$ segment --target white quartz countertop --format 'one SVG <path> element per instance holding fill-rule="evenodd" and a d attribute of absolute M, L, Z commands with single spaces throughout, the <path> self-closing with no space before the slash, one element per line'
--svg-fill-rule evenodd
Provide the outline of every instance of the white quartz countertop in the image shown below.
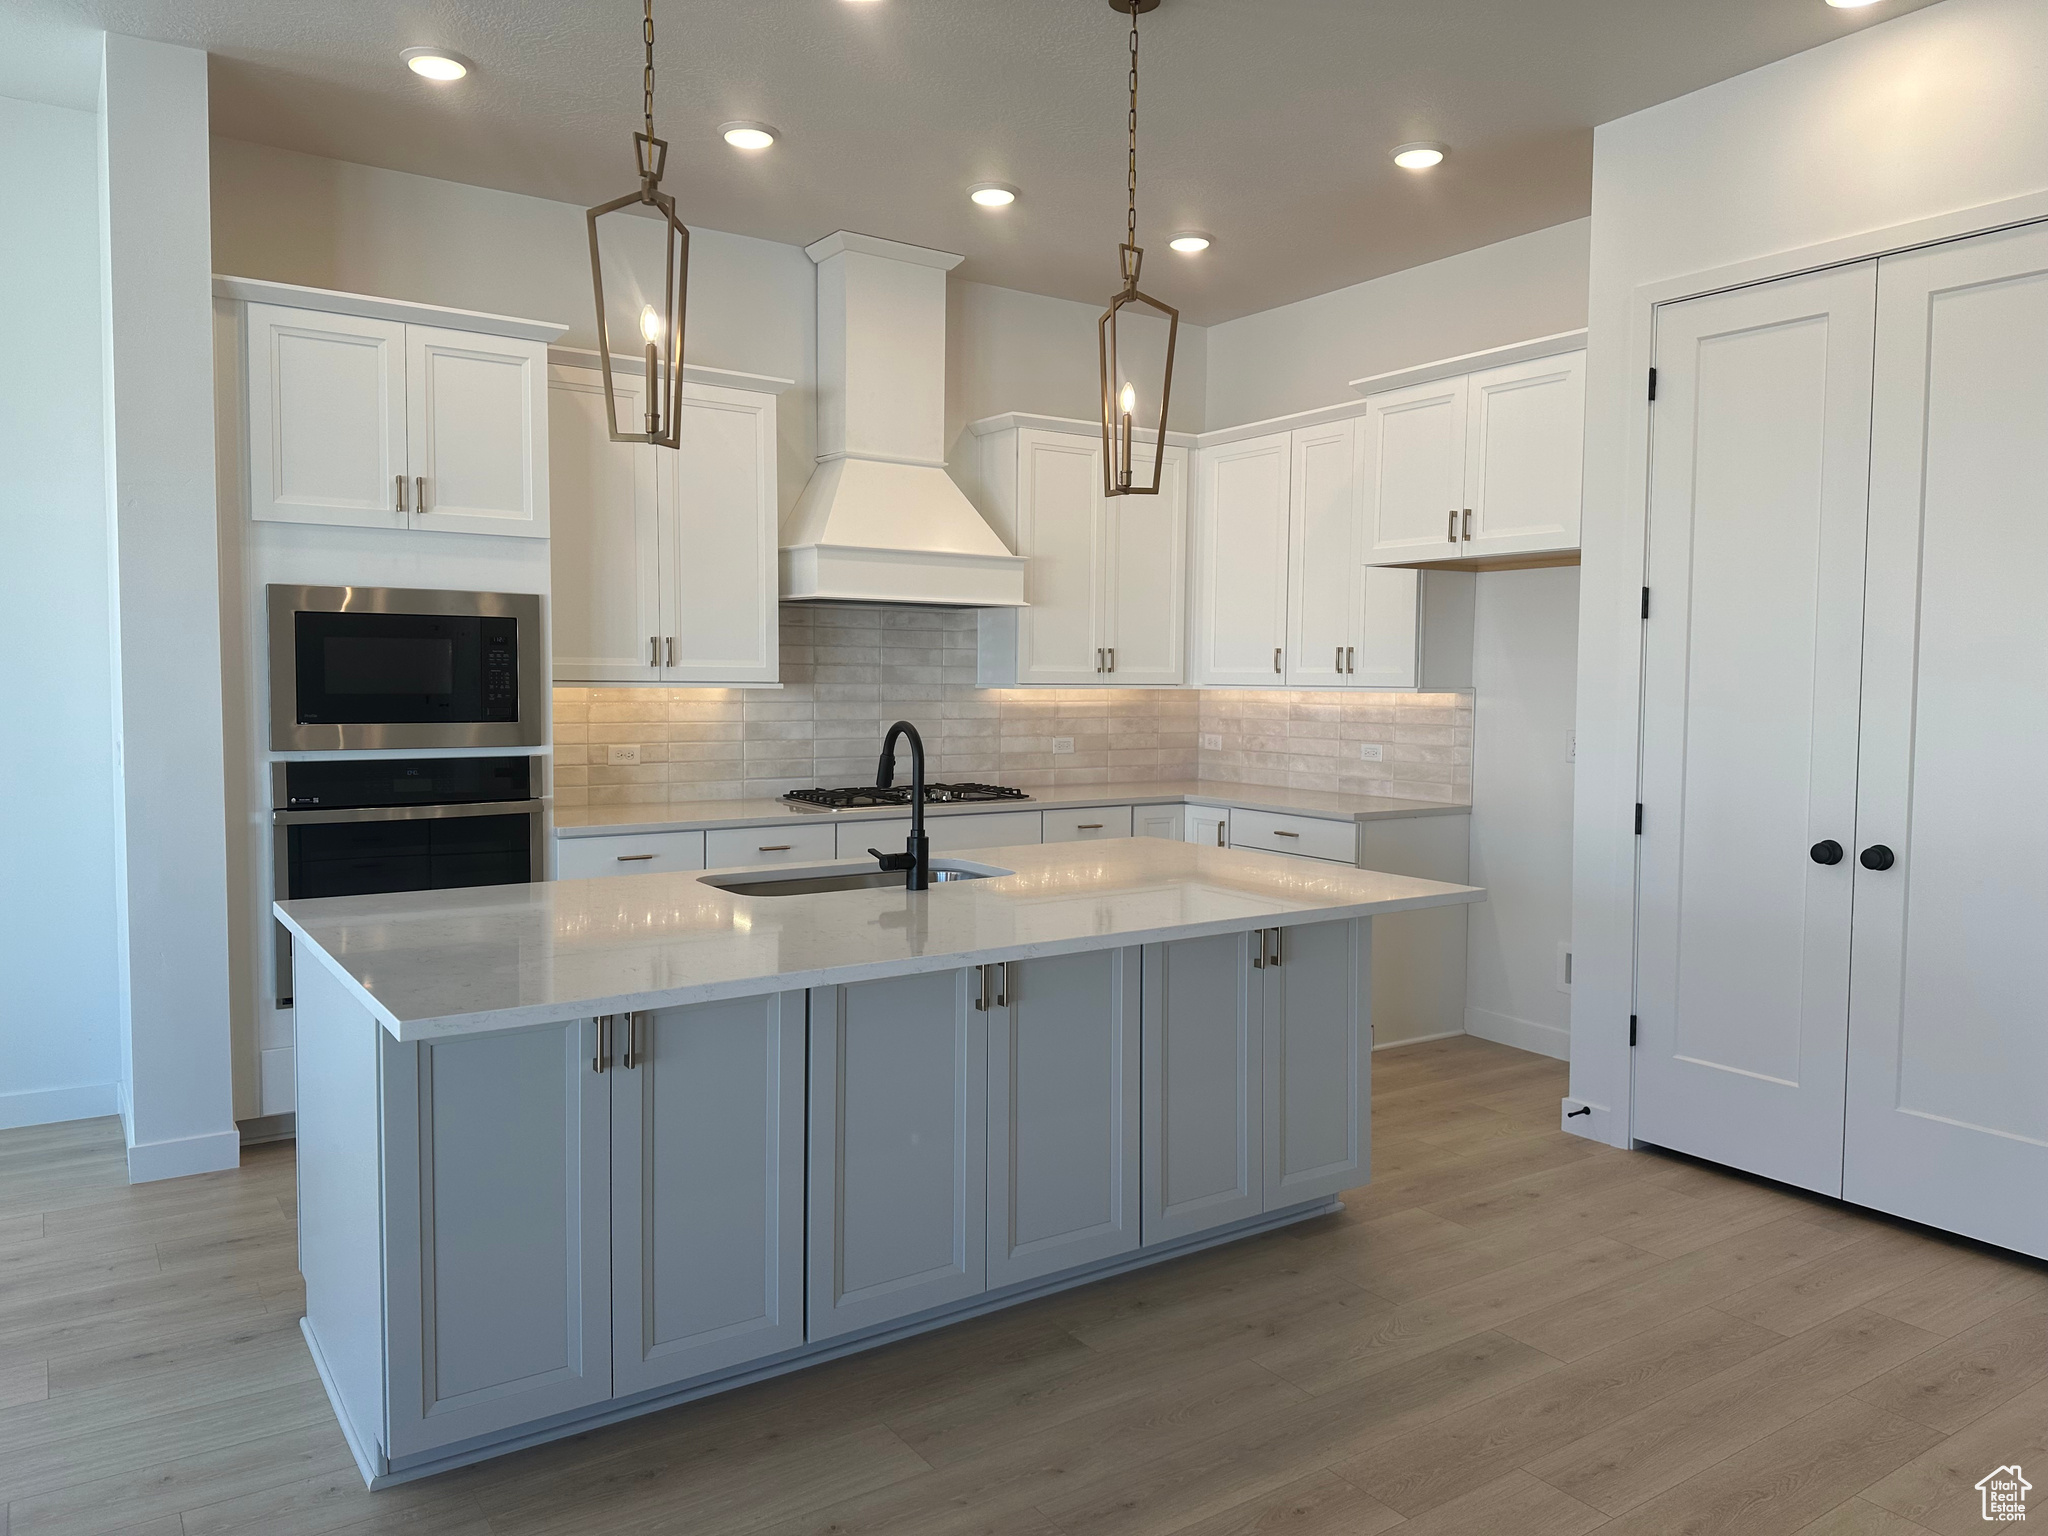
<path fill-rule="evenodd" d="M 1353 822 L 1420 816 L 1470 814 L 1470 805 L 1390 797 L 1300 790 L 1211 780 L 1155 781 L 1070 788 L 1031 788 L 1028 800 L 979 802 L 927 807 L 928 817 L 1022 810 L 1064 809 L 1111 804 L 1149 805 L 1183 803 L 1290 814 Z M 776 798 L 556 808 L 553 826 L 558 837 L 641 834 L 769 824 L 794 818 L 844 820 L 902 818 L 909 807 L 833 811 L 799 807 Z"/>
<path fill-rule="evenodd" d="M 786 896 L 745 896 L 715 889 L 694 872 L 291 901 L 273 908 L 296 938 L 297 964 L 325 963 L 399 1041 L 408 1041 L 1054 954 L 1470 902 L 1484 898 L 1481 890 L 1314 861 L 1145 838 L 990 849 L 947 856 L 946 861 L 995 865 L 1011 874 L 939 885 L 918 895 L 894 888 Z M 872 870 L 871 861 L 853 860 L 836 867 Z"/>

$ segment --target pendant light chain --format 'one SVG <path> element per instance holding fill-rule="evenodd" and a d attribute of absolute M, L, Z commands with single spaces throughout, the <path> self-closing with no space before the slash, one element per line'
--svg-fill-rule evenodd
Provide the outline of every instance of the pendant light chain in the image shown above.
<path fill-rule="evenodd" d="M 655 85 L 654 41 L 654 24 L 652 14 L 652 0 L 644 0 L 643 32 L 645 51 L 645 60 L 643 78 L 643 103 L 646 135 L 650 140 L 654 137 L 653 108 Z"/>
<path fill-rule="evenodd" d="M 1128 128 L 1129 136 L 1127 237 L 1129 245 L 1136 246 L 1137 221 L 1135 208 L 1138 179 L 1137 165 L 1138 97 L 1139 7 L 1138 0 L 1131 0 L 1131 12 Z"/>

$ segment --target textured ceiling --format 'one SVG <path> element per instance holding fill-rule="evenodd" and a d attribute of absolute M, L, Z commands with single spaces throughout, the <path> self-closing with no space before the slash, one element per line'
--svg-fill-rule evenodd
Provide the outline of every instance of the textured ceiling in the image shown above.
<path fill-rule="evenodd" d="M 1209 324 L 1570 219 L 1589 211 L 1591 127 L 1931 2 L 1892 0 L 1846 12 L 1813 0 L 1168 0 L 1142 21 L 1140 241 L 1148 247 L 1147 287 Z M 1097 0 L 656 0 L 659 131 L 672 141 L 670 183 L 690 224 L 802 244 L 842 226 L 965 254 L 961 277 L 1071 298 L 1107 298 L 1124 217 L 1125 22 Z M 91 104 L 92 27 L 208 49 L 216 132 L 281 147 L 582 204 L 628 191 L 640 85 L 639 5 L 620 0 L 9 0 L 0 21 L 0 92 L 63 98 L 64 85 L 22 88 L 30 61 Z M 401 68 L 399 49 L 437 43 L 476 61 L 469 80 L 436 87 Z M 734 117 L 775 124 L 783 142 L 758 156 L 730 150 L 714 129 Z M 1426 176 L 1393 168 L 1387 151 L 1415 138 L 1446 141 L 1451 158 Z M 1016 183 L 1020 202 L 995 214 L 971 206 L 964 190 L 979 179 Z M 1216 246 L 1199 259 L 1168 253 L 1166 235 L 1190 226 L 1211 232 Z"/>

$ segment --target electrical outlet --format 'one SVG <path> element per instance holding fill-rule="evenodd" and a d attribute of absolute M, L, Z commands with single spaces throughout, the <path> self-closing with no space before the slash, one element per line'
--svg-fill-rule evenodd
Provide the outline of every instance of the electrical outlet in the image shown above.
<path fill-rule="evenodd" d="M 1566 732 L 1566 739 L 1565 762 L 1570 763 L 1576 763 L 1576 729 L 1571 729 Z"/>
<path fill-rule="evenodd" d="M 640 747 L 637 743 L 630 745 L 611 745 L 608 750 L 607 763 L 612 766 L 627 765 L 637 765 L 641 762 Z"/>
<path fill-rule="evenodd" d="M 1384 749 L 1381 743 L 1363 743 L 1361 747 L 1361 756 L 1364 761 L 1382 762 Z"/>
<path fill-rule="evenodd" d="M 1200 746 L 1202 750 L 1221 751 L 1223 744 L 1223 739 L 1221 733 L 1205 733 L 1200 736 Z"/>
<path fill-rule="evenodd" d="M 1070 737 L 1054 737 L 1052 743 L 1052 751 L 1056 754 L 1070 754 L 1074 752 L 1074 739 Z"/>

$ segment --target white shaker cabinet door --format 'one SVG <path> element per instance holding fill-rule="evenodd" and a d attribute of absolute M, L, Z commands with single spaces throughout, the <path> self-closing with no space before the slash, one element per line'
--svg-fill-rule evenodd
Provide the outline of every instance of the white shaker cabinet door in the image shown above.
<path fill-rule="evenodd" d="M 549 435 L 547 429 L 546 349 L 544 343 L 410 325 L 406 327 L 408 472 L 412 480 L 412 527 L 434 531 L 544 538 L 549 536 Z"/>
<path fill-rule="evenodd" d="M 1142 1234 L 1146 1245 L 1177 1239 L 1260 1214 L 1264 1208 L 1261 1076 L 1263 1069 L 1258 986 L 1250 960 L 1259 935 L 1227 934 L 1144 946 L 1142 1099 L 1144 1148 Z"/>
<path fill-rule="evenodd" d="M 1369 1135 L 1370 987 L 1369 920 L 1307 924 L 1270 930 L 1261 980 L 1263 1063 L 1263 1208 L 1271 1211 L 1340 1193 L 1368 1181 Z"/>
<path fill-rule="evenodd" d="M 2048 1254 L 2048 988 L 2048 811 L 2036 789 L 2048 750 L 2048 656 L 2040 623 L 2048 560 L 2048 237 L 2038 224 L 1881 259 L 1856 832 L 1833 832 L 1850 850 L 1836 876 L 1855 885 L 1844 1198 L 2044 1258 Z"/>
<path fill-rule="evenodd" d="M 808 1337 L 813 1340 L 854 1332 L 981 1293 L 986 1287 L 986 1013 L 974 1006 L 980 977 L 972 967 L 812 990 L 810 998 Z"/>
<path fill-rule="evenodd" d="M 1195 655 L 1199 681 L 1212 686 L 1281 686 L 1286 643 L 1291 435 L 1284 432 L 1204 450 L 1201 456 L 1197 546 L 1198 592 Z"/>
<path fill-rule="evenodd" d="M 1161 470 L 1159 494 L 1107 498 L 1105 623 L 1102 636 L 1105 649 L 1105 679 L 1115 685 L 1178 686 L 1184 679 L 1186 649 L 1187 449 L 1169 445 Z M 1152 449 L 1140 443 L 1132 449 L 1136 477 L 1149 484 Z"/>
<path fill-rule="evenodd" d="M 779 674 L 775 396 L 686 382 L 683 391 L 679 451 L 655 450 L 660 471 L 663 582 L 662 679 L 674 683 L 774 683 Z"/>
<path fill-rule="evenodd" d="M 1290 687 L 1339 688 L 1356 681 L 1359 517 L 1355 459 L 1356 421 L 1346 420 L 1291 433 L 1290 519 L 1287 678 Z"/>
<path fill-rule="evenodd" d="M 557 366 L 549 369 L 549 409 L 553 674 L 558 683 L 658 680 L 661 625 L 657 534 L 656 449 L 644 444 L 622 443 L 610 439 L 600 370 Z M 644 380 L 620 372 L 613 377 L 617 413 L 622 425 L 638 421 L 644 413 Z"/>
<path fill-rule="evenodd" d="M 993 1289 L 1131 1252 L 1139 1245 L 1139 950 L 1107 949 L 987 967 L 994 975 L 988 995 L 989 1064 L 988 1185 L 988 1284 Z"/>
<path fill-rule="evenodd" d="M 406 528 L 413 494 L 407 468 L 406 326 L 390 321 L 257 304 L 246 306 L 249 505 L 252 519 L 390 529 Z"/>
<path fill-rule="evenodd" d="M 1467 418 L 1466 379 L 1457 377 L 1372 395 L 1357 426 L 1358 479 L 1369 560 L 1403 562 L 1459 558 L 1462 551 Z"/>
<path fill-rule="evenodd" d="M 805 995 L 799 991 L 657 1010 L 614 1023 L 612 1208 L 615 1395 L 636 1393 L 774 1354 L 803 1343 Z"/>
<path fill-rule="evenodd" d="M 1469 528 L 1461 515 L 1461 554 L 1487 556 L 1530 551 L 1575 549 L 1579 542 L 1583 453 L 1584 351 L 1575 351 L 1504 366 L 1468 377 L 1464 505 L 1470 509 Z"/>
<path fill-rule="evenodd" d="M 1421 571 L 1400 568 L 1365 565 L 1354 568 L 1357 638 L 1354 662 L 1348 654 L 1347 685 L 1411 690 L 1419 685 L 1421 660 Z"/>
<path fill-rule="evenodd" d="M 1017 682 L 1021 685 L 1103 682 L 1106 664 L 1103 635 L 1105 516 L 1099 441 L 1093 438 L 1024 428 L 1017 433 L 1017 535 L 1019 552 L 1026 555 L 1026 607 L 1017 614 Z"/>
<path fill-rule="evenodd" d="M 609 1080 L 595 1020 L 577 1021 L 407 1045 L 382 1040 L 384 1078 L 389 1454 L 402 1457 L 597 1403 L 613 1395 L 609 1231 Z"/>

